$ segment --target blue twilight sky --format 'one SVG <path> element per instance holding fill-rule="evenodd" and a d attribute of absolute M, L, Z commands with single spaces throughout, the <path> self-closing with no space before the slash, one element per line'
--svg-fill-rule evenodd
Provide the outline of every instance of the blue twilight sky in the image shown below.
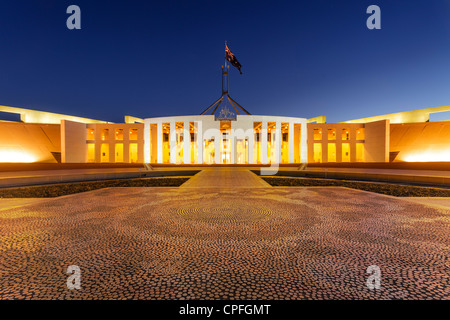
<path fill-rule="evenodd" d="M 450 104 L 450 0 L 405 1 L 393 0 L 345 0 L 275 1 L 255 0 L 199 1 L 195 0 L 165 1 L 0 0 L 0 104 L 121 122 L 125 114 L 144 117 L 198 114 L 220 96 L 221 87 L 220 68 L 224 60 L 224 40 L 242 64 L 243 76 L 235 69 L 231 70 L 230 95 L 253 114 L 307 117 L 327 115 L 330 123 L 368 116 Z M 74 3 L 81 8 L 81 30 L 67 30 L 66 25 L 66 8 Z M 368 30 L 366 9 L 371 3 L 381 7 L 381 30 Z"/>

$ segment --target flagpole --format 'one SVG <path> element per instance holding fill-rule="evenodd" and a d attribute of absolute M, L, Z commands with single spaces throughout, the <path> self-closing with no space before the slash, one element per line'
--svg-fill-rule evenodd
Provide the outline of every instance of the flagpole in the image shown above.
<path fill-rule="evenodd" d="M 225 39 L 224 56 L 224 68 L 222 76 L 222 81 L 226 80 L 225 81 L 225 84 L 226 92 L 228 92 L 228 82 L 229 76 L 227 68 L 226 50 L 227 46 L 227 42 Z M 225 98 L 225 102 L 224 106 L 226 107 L 227 103 L 227 98 Z M 224 72 L 226 72 L 226 76 L 224 80 Z"/>
<path fill-rule="evenodd" d="M 226 49 L 227 41 L 225 41 L 225 46 L 224 50 L 225 48 L 224 53 L 224 68 L 226 68 Z"/>

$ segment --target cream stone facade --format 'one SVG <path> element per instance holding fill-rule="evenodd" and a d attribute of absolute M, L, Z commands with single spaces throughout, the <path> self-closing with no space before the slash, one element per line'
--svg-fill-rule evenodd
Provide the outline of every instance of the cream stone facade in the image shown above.
<path fill-rule="evenodd" d="M 307 161 L 307 134 L 306 119 L 301 118 L 246 115 L 237 115 L 236 121 L 216 121 L 213 115 L 202 115 L 198 116 L 186 116 L 144 119 L 145 163 L 197 164 L 252 164 L 283 163 L 299 163 Z"/>
<path fill-rule="evenodd" d="M 21 114 L 21 122 L 0 121 L 0 162 L 7 163 L 25 162 L 100 163 L 130 163 L 211 165 L 234 164 L 280 164 L 360 162 L 411 162 L 450 161 L 450 121 L 429 122 L 429 113 L 447 111 L 449 106 L 424 109 L 363 119 L 359 122 L 326 123 L 326 117 L 322 116 L 310 119 L 291 117 L 248 115 L 237 114 L 233 120 L 220 120 L 214 115 L 198 115 L 151 118 L 142 119 L 127 115 L 123 124 L 66 115 L 1 106 L 1 112 Z M 405 123 L 396 123 L 403 119 Z"/>

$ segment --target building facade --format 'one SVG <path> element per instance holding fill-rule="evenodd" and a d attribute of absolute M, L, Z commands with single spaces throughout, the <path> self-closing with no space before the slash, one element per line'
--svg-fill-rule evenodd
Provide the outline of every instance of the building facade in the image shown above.
<path fill-rule="evenodd" d="M 145 162 L 151 163 L 182 164 L 256 164 L 279 163 L 299 163 L 307 161 L 307 126 L 306 119 L 302 118 L 243 115 L 237 115 L 235 121 L 224 120 L 216 121 L 213 115 L 202 115 L 198 116 L 190 116 L 155 118 L 144 119 Z"/>
<path fill-rule="evenodd" d="M 429 113 L 450 111 L 450 106 L 411 111 L 338 123 L 326 123 L 326 117 L 322 116 L 311 119 L 288 117 L 248 115 L 238 115 L 232 120 L 220 120 L 213 115 L 200 115 L 152 118 L 142 119 L 126 115 L 124 123 L 115 123 L 18 108 L 0 106 L 0 111 L 20 114 L 20 121 L 0 121 L 0 162 L 118 163 L 185 164 L 278 164 L 364 162 L 385 162 L 404 161 L 411 162 L 450 161 L 450 121 L 429 122 Z M 403 124 L 397 119 L 404 119 Z"/>

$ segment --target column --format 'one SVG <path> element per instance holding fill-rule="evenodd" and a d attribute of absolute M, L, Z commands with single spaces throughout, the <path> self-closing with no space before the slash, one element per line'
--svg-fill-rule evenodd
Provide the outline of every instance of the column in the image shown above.
<path fill-rule="evenodd" d="M 308 162 L 308 148 L 310 148 L 309 150 L 312 150 L 314 141 L 312 136 L 311 134 L 310 145 L 312 146 L 308 146 L 307 141 L 308 132 L 307 129 L 307 123 L 305 119 L 301 124 L 300 135 L 301 146 L 300 151 L 300 159 L 301 163 L 306 163 Z"/>
<path fill-rule="evenodd" d="M 289 122 L 288 141 L 289 160 L 289 163 L 294 163 L 294 154 L 295 150 L 294 143 L 294 124 L 293 122 Z"/>
<path fill-rule="evenodd" d="M 262 151 L 262 156 L 261 160 L 262 164 L 266 164 L 268 163 L 267 154 L 268 150 L 267 145 L 268 141 L 267 140 L 268 135 L 267 134 L 267 128 L 268 124 L 267 121 L 262 121 L 261 137 Z"/>
<path fill-rule="evenodd" d="M 157 124 L 157 163 L 163 163 L 163 133 L 162 124 L 163 123 L 159 122 Z"/>
<path fill-rule="evenodd" d="M 170 145 L 170 162 L 171 164 L 175 164 L 176 162 L 176 142 L 177 144 L 176 137 L 176 128 L 175 123 L 176 122 L 172 121 L 170 123 L 170 139 L 169 137 Z"/>
<path fill-rule="evenodd" d="M 123 157 L 124 163 L 130 163 L 129 151 L 130 147 L 129 132 L 129 127 L 124 127 L 123 134 Z"/>
<path fill-rule="evenodd" d="M 231 164 L 235 164 L 236 163 L 236 159 L 237 143 L 237 139 L 235 135 L 233 134 L 232 134 L 229 140 L 230 142 L 230 149 L 231 153 L 230 158 L 230 162 Z"/>
<path fill-rule="evenodd" d="M 197 154 L 198 164 L 203 164 L 203 138 L 202 121 L 198 121 L 194 123 L 197 127 L 197 148 L 198 156 Z"/>
<path fill-rule="evenodd" d="M 342 127 L 338 126 L 337 126 L 335 130 L 336 130 L 336 141 L 335 139 L 336 145 L 336 161 L 337 163 L 341 163 L 342 161 Z"/>
<path fill-rule="evenodd" d="M 109 159 L 108 163 L 115 163 L 115 139 L 114 128 L 110 128 L 110 139 L 111 140 L 107 141 L 109 145 Z"/>
<path fill-rule="evenodd" d="M 222 136 L 221 138 L 220 130 L 217 130 L 218 133 L 216 133 L 214 139 L 215 155 L 214 160 L 215 164 L 219 164 L 221 163 L 220 158 L 221 160 L 221 154 L 220 150 L 221 142 Z"/>
<path fill-rule="evenodd" d="M 254 159 L 253 149 L 254 145 L 255 134 L 253 126 L 253 122 L 251 122 L 251 127 L 245 132 L 249 132 L 251 133 L 246 135 L 248 143 L 248 151 L 247 149 L 248 157 L 248 162 L 249 164 L 253 164 L 256 163 Z"/>
<path fill-rule="evenodd" d="M 144 124 L 144 163 L 150 163 L 151 161 L 151 142 L 150 127 L 150 123 L 149 121 L 145 121 Z"/>
<path fill-rule="evenodd" d="M 322 139 L 321 141 L 322 145 L 322 163 L 328 163 L 328 127 L 324 126 L 323 128 L 322 126 Z"/>
<path fill-rule="evenodd" d="M 281 134 L 281 122 L 276 121 L 276 129 L 275 144 L 275 148 L 276 152 L 275 161 L 277 164 L 281 163 L 281 143 L 282 139 Z"/>
<path fill-rule="evenodd" d="M 190 130 L 189 123 L 190 122 L 186 121 L 183 126 L 183 141 L 184 145 L 183 148 L 184 164 L 190 164 Z"/>
<path fill-rule="evenodd" d="M 101 161 L 101 145 L 103 142 L 101 139 L 101 127 L 97 126 L 95 128 L 95 138 L 96 136 L 95 145 L 95 161 L 96 163 L 100 163 Z"/>

